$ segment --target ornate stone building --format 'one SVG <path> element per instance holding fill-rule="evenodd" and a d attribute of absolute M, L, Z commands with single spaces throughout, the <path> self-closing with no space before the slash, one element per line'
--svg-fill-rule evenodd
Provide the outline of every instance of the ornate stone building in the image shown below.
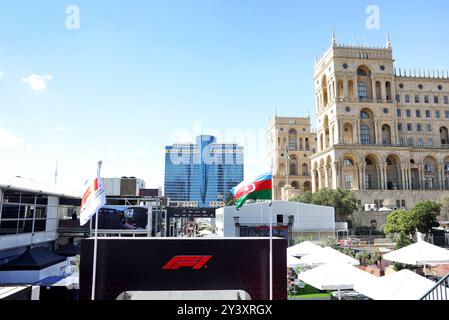
<path fill-rule="evenodd" d="M 315 64 L 314 75 L 317 110 L 317 153 L 311 156 L 312 170 L 312 190 L 316 191 L 323 188 L 342 188 L 354 190 L 361 206 L 375 204 L 379 207 L 388 207 L 392 209 L 402 207 L 410 208 L 420 200 L 437 199 L 449 194 L 449 76 L 447 72 L 428 72 L 395 70 L 393 55 L 389 36 L 385 47 L 360 47 L 337 44 L 335 35 L 332 40 L 332 45 Z"/>
<path fill-rule="evenodd" d="M 280 117 L 276 116 L 270 121 L 269 134 L 270 156 L 273 178 L 273 199 L 276 200 L 288 199 L 290 196 L 300 194 L 307 191 L 312 191 L 310 158 L 316 151 L 316 135 L 311 129 L 310 118 L 288 117 Z M 287 145 L 289 150 L 289 159 L 287 164 L 286 155 Z M 288 186 L 283 190 L 287 183 L 288 179 Z"/>

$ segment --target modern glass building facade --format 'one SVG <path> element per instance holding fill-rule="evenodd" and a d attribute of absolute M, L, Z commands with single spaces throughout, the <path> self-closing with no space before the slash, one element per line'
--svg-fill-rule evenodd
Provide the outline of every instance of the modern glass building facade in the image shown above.
<path fill-rule="evenodd" d="M 199 207 L 212 207 L 219 202 L 224 202 L 230 189 L 242 182 L 244 177 L 243 148 L 235 144 L 216 144 L 216 137 L 204 135 L 197 137 L 196 144 L 176 144 L 172 146 L 167 146 L 165 152 L 165 182 L 164 189 L 165 195 L 170 201 L 191 202 L 197 203 Z"/>

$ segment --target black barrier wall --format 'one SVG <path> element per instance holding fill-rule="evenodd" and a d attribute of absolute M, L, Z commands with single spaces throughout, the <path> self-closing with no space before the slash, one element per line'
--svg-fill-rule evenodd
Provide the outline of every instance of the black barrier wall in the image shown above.
<path fill-rule="evenodd" d="M 186 239 L 148 238 L 133 239 L 113 238 L 98 238 L 98 245 L 96 296 L 96 300 L 114 300 L 122 293 L 126 291 L 182 291 L 205 290 L 244 290 L 249 294 L 252 300 L 269 300 L 269 239 L 265 238 Z M 275 238 L 273 242 L 273 299 L 278 300 L 287 300 L 287 295 L 286 255 L 287 243 L 285 239 Z M 80 300 L 89 300 L 91 297 L 93 250 L 94 239 L 90 238 L 82 241 L 81 250 L 80 281 Z"/>

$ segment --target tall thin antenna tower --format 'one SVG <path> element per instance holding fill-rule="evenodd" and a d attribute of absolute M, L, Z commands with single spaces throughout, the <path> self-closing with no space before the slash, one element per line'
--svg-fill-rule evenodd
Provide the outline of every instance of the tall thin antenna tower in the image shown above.
<path fill-rule="evenodd" d="M 55 180 L 55 185 L 57 185 L 58 170 L 58 160 L 56 163 L 55 174 L 54 172 Z"/>

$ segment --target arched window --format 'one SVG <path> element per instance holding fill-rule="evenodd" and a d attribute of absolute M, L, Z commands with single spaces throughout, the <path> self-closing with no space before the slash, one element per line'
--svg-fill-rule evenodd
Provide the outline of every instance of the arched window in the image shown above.
<path fill-rule="evenodd" d="M 369 114 L 365 111 L 361 111 L 360 114 L 360 118 L 363 119 L 368 119 L 370 118 Z"/>
<path fill-rule="evenodd" d="M 344 159 L 343 161 L 343 165 L 346 166 L 353 166 L 354 164 L 352 160 L 350 159 Z"/>
<path fill-rule="evenodd" d="M 449 173 L 449 162 L 445 162 L 444 167 L 445 172 L 448 173 Z"/>
<path fill-rule="evenodd" d="M 361 143 L 364 145 L 369 145 L 370 143 L 370 130 L 368 126 L 369 125 L 361 125 Z"/>
<path fill-rule="evenodd" d="M 367 100 L 368 98 L 368 88 L 366 83 L 362 81 L 359 81 L 358 84 L 358 98 L 361 100 Z"/>
<path fill-rule="evenodd" d="M 430 161 L 425 161 L 424 164 L 424 170 L 427 171 L 432 171 L 432 167 Z"/>
<path fill-rule="evenodd" d="M 297 166 L 296 162 L 292 162 L 294 163 L 290 163 L 289 167 L 290 169 L 290 175 L 292 176 L 296 176 L 298 175 L 297 170 Z"/>
<path fill-rule="evenodd" d="M 304 176 L 309 176 L 309 173 L 308 166 L 305 162 L 302 167 L 303 175 Z"/>
<path fill-rule="evenodd" d="M 289 132 L 289 143 L 288 145 L 290 150 L 295 151 L 297 150 L 297 131 L 295 129 L 291 129 Z"/>

